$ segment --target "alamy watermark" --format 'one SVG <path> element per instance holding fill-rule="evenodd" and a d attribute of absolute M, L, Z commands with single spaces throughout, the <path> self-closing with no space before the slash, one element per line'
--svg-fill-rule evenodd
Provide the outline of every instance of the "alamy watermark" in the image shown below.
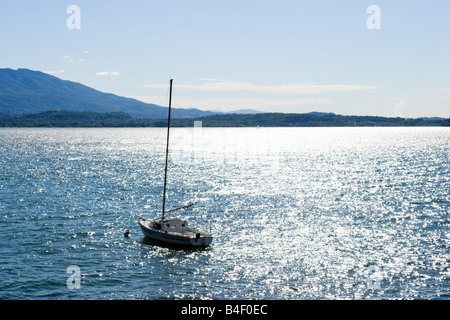
<path fill-rule="evenodd" d="M 81 271 L 79 266 L 76 265 L 72 265 L 67 268 L 66 273 L 70 275 L 67 280 L 66 284 L 68 289 L 71 290 L 77 289 L 81 289 Z"/>
<path fill-rule="evenodd" d="M 368 268 L 367 282 L 367 289 L 371 289 L 376 290 L 381 289 L 381 282 L 384 278 L 384 274 L 379 267 L 373 265 Z"/>
<path fill-rule="evenodd" d="M 369 30 L 377 30 L 381 29 L 381 11 L 379 6 L 377 5 L 371 5 L 367 8 L 366 13 L 371 15 L 366 19 L 366 25 Z"/>
<path fill-rule="evenodd" d="M 67 7 L 66 12 L 66 13 L 70 15 L 67 19 L 66 21 L 66 25 L 69 30 L 80 29 L 81 29 L 81 10 L 79 6 L 77 5 L 71 5 Z"/>

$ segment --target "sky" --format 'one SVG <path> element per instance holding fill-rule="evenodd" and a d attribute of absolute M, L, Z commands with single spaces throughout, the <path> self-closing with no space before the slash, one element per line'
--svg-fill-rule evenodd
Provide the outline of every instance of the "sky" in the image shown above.
<path fill-rule="evenodd" d="M 143 1 L 63 0 L 0 0 L 0 68 L 25 68 L 45 72 L 65 80 L 75 81 L 102 91 L 167 106 L 169 78 L 174 78 L 173 107 L 227 111 L 251 109 L 267 112 L 332 112 L 345 115 L 366 115 L 404 117 L 450 117 L 450 1 L 438 0 L 419 1 L 415 0 L 366 1 L 360 0 L 307 1 L 295 0 L 147 0 Z"/>

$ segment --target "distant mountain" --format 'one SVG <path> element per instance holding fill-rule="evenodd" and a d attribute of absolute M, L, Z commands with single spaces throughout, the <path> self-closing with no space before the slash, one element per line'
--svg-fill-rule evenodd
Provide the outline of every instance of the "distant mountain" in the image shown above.
<path fill-rule="evenodd" d="M 231 111 L 226 113 L 233 114 L 233 113 L 236 114 L 257 114 L 264 113 L 264 112 L 252 109 L 238 109 L 240 110 Z"/>
<path fill-rule="evenodd" d="M 122 97 L 112 94 L 101 92 L 76 82 L 62 80 L 46 73 L 24 69 L 15 70 L 7 68 L 8 69 L 0 69 L 0 114 L 16 114 L 20 115 L 34 113 L 38 113 L 57 110 L 103 112 L 124 112 L 136 118 L 160 119 L 166 117 L 167 112 L 167 108 L 158 105 L 145 103 L 134 99 Z M 213 112 L 203 111 L 196 109 L 181 109 L 173 108 L 172 116 L 175 118 L 196 118 L 216 114 Z"/>
<path fill-rule="evenodd" d="M 214 114 L 251 114 L 256 114 L 265 113 L 265 112 L 253 109 L 240 109 L 232 111 L 227 111 L 213 110 L 209 111 L 212 112 Z"/>

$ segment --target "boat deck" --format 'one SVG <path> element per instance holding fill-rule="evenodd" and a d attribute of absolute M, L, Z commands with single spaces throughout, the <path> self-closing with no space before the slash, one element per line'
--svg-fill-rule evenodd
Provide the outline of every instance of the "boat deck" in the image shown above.
<path fill-rule="evenodd" d="M 181 228 L 177 228 L 177 226 L 170 225 L 170 222 L 182 221 L 178 219 L 160 220 L 152 220 L 140 219 L 139 223 L 144 234 L 146 236 L 153 239 L 167 242 L 175 244 L 179 244 L 197 246 L 208 246 L 212 241 L 213 237 L 209 234 L 197 230 L 192 228 L 186 227 L 186 222 L 182 223 Z"/>
<path fill-rule="evenodd" d="M 194 239 L 199 235 L 203 237 L 212 237 L 210 234 L 188 227 L 183 228 L 185 229 L 179 230 L 165 230 L 161 229 L 159 230 L 153 227 L 153 225 L 154 221 L 150 220 L 141 220 L 142 225 L 150 229 L 155 232 L 166 233 L 171 233 L 169 234 L 185 237 L 192 238 Z"/>

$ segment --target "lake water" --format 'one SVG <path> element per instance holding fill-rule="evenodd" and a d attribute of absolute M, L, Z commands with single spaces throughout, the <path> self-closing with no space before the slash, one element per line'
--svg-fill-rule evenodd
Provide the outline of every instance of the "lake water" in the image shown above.
<path fill-rule="evenodd" d="M 137 225 L 138 217 L 159 217 L 161 210 L 166 130 L 157 128 L 35 129 L 0 129 L 0 299 L 450 299 L 450 128 L 176 128 L 172 129 L 168 182 L 168 209 L 195 202 L 193 210 L 173 213 L 215 236 L 212 245 L 205 249 L 188 250 L 158 245 L 145 239 Z M 122 236 L 127 228 L 132 232 L 129 238 Z"/>

